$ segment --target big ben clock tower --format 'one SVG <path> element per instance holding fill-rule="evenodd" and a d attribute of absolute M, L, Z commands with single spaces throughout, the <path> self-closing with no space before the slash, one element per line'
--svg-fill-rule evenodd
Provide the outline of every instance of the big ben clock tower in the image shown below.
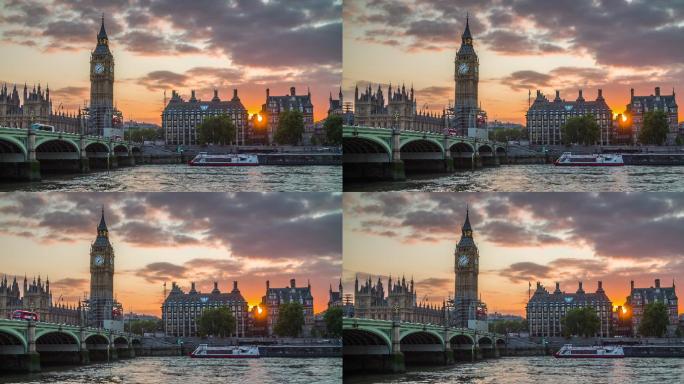
<path fill-rule="evenodd" d="M 108 237 L 108 230 L 105 221 L 103 208 L 100 222 L 97 228 L 97 236 L 95 242 L 91 244 L 90 257 L 90 268 L 91 276 L 89 325 L 99 327 L 105 327 L 104 321 L 112 319 L 112 312 L 114 308 L 113 286 L 114 268 L 114 251 Z"/>
<path fill-rule="evenodd" d="M 479 61 L 473 46 L 473 41 L 469 26 L 469 18 L 467 17 L 465 30 L 462 35 L 462 43 L 455 59 L 455 98 L 454 111 L 456 119 L 455 123 L 455 127 L 460 135 L 468 136 L 468 128 L 475 128 L 478 108 Z"/>
<path fill-rule="evenodd" d="M 109 49 L 107 36 L 104 24 L 104 14 L 102 18 L 101 28 L 97 36 L 97 45 L 95 49 L 91 54 L 90 65 L 91 95 L 90 93 L 90 120 L 88 133 L 101 136 L 111 136 L 110 129 L 112 126 L 112 119 L 114 112 L 113 105 L 114 63 L 113 56 Z"/>
<path fill-rule="evenodd" d="M 455 294 L 454 298 L 455 320 L 456 327 L 468 327 L 468 320 L 475 320 L 477 308 L 479 303 L 478 294 L 479 254 L 476 244 L 474 242 L 472 229 L 469 220 L 469 213 L 467 209 L 465 221 L 462 227 L 462 233 L 461 238 L 455 249 Z"/>

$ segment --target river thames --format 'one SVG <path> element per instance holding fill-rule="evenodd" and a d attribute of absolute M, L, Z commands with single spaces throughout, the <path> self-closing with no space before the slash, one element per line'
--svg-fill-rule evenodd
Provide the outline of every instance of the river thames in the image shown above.
<path fill-rule="evenodd" d="M 507 165 L 481 168 L 474 171 L 460 171 L 450 174 L 409 175 L 406 181 L 396 182 L 344 183 L 344 191 L 426 191 L 430 192 L 457 191 L 477 192 L 482 191 L 517 192 L 587 192 L 678 191 L 684 191 L 684 166 L 635 166 L 613 167 L 558 167 L 547 164 L 536 164 L 532 165 Z"/>
<path fill-rule="evenodd" d="M 272 358 L 250 359 L 193 359 L 186 357 L 140 357 L 111 363 L 95 364 L 72 368 L 46 370 L 40 373 L 4 376 L 0 376 L 0 383 L 142 383 L 186 384 L 193 383 L 262 383 L 266 384 L 287 382 L 296 384 L 323 383 L 340 383 L 342 379 L 342 358 Z"/>
<path fill-rule="evenodd" d="M 593 384 L 659 384 L 684 383 L 684 359 L 672 358 L 577 359 L 557 359 L 549 356 L 507 357 L 481 361 L 473 364 L 461 363 L 451 367 L 431 367 L 423 369 L 411 370 L 404 374 L 392 375 L 369 375 L 345 377 L 344 382 L 352 384 L 383 383 L 452 383 L 543 384 L 570 383 Z"/>
<path fill-rule="evenodd" d="M 246 167 L 191 167 L 184 164 L 162 164 L 119 168 L 111 171 L 103 171 L 74 175 L 49 175 L 39 182 L 6 182 L 0 183 L 0 191 L 88 191 L 105 192 L 109 191 L 176 192 L 211 192 L 216 191 L 225 192 L 276 191 L 281 192 L 342 191 L 342 166 L 268 166 Z"/>

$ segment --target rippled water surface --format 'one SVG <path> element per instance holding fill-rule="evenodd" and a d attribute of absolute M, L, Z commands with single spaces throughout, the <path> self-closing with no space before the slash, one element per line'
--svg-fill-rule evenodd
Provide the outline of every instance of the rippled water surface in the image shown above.
<path fill-rule="evenodd" d="M 518 192 L 545 191 L 684 191 L 684 166 L 661 166 L 587 167 L 558 167 L 551 165 L 534 164 L 536 165 L 508 165 L 482 168 L 475 171 L 461 171 L 451 174 L 409 176 L 406 182 L 345 183 L 345 191 L 393 191 L 397 190 L 414 191 L 495 191 Z"/>
<path fill-rule="evenodd" d="M 96 364 L 73 368 L 53 370 L 29 375 L 0 376 L 0 383 L 163 383 L 167 384 L 216 383 L 295 383 L 340 383 L 342 379 L 342 360 L 338 358 L 297 359 L 291 358 L 231 359 L 193 359 L 185 357 L 144 357 L 103 364 Z"/>
<path fill-rule="evenodd" d="M 595 384 L 663 384 L 684 383 L 684 359 L 672 358 L 668 359 L 654 358 L 594 359 L 558 359 L 549 356 L 545 357 L 507 357 L 483 361 L 472 364 L 463 363 L 447 368 L 440 367 L 410 371 L 401 375 L 373 375 L 345 377 L 344 383 L 451 383 L 550 384 L 562 383 Z"/>
<path fill-rule="evenodd" d="M 342 166 L 269 166 L 247 167 L 191 167 L 184 164 L 166 164 L 164 165 L 147 165 L 121 168 L 111 171 L 94 172 L 81 175 L 57 176 L 48 176 L 42 182 L 26 183 L 0 183 L 0 191 L 174 191 L 328 191 L 342 191 Z"/>

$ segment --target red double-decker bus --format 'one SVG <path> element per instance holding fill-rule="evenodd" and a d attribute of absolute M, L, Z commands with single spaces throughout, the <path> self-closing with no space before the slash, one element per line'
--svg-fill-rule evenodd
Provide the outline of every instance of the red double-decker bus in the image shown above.
<path fill-rule="evenodd" d="M 12 319 L 18 320 L 35 321 L 39 321 L 39 316 L 37 313 L 23 310 L 16 310 L 12 312 Z"/>

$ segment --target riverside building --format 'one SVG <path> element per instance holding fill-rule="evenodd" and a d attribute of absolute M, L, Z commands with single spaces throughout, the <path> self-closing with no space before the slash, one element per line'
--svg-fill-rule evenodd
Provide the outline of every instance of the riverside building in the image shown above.
<path fill-rule="evenodd" d="M 577 99 L 573 101 L 567 101 L 560 98 L 560 93 L 557 89 L 554 100 L 549 100 L 541 91 L 537 90 L 536 98 L 526 113 L 526 127 L 529 134 L 530 144 L 535 145 L 563 145 L 561 128 L 569 118 L 584 116 L 591 114 L 595 119 L 600 129 L 600 137 L 596 144 L 609 145 L 612 131 L 613 121 L 612 111 L 603 98 L 601 88 L 595 101 L 586 101 L 580 88 Z"/>
<path fill-rule="evenodd" d="M 298 303 L 302 305 L 303 309 L 304 319 L 303 336 L 309 337 L 314 324 L 313 299 L 310 283 L 305 287 L 296 287 L 296 280 L 291 278 L 289 287 L 279 288 L 270 288 L 270 281 L 266 280 L 266 294 L 262 298 L 262 307 L 265 307 L 267 312 L 267 328 L 269 336 L 274 335 L 274 330 L 278 320 L 279 307 L 283 304 L 292 303 Z"/>
<path fill-rule="evenodd" d="M 208 293 L 203 293 L 196 290 L 194 281 L 191 285 L 191 289 L 187 294 L 173 281 L 172 288 L 162 306 L 162 319 L 166 336 L 185 337 L 198 336 L 198 321 L 204 311 L 211 308 L 226 307 L 231 310 L 236 321 L 235 335 L 244 337 L 247 320 L 248 305 L 238 289 L 238 283 L 234 280 L 232 292 L 222 293 L 219 289 L 216 281 L 212 291 Z"/>
<path fill-rule="evenodd" d="M 303 115 L 304 131 L 302 138 L 303 144 L 307 145 L 311 143 L 311 138 L 316 134 L 314 126 L 314 108 L 311 99 L 311 93 L 308 91 L 306 95 L 296 95 L 296 87 L 290 87 L 290 95 L 278 96 L 270 96 L 270 89 L 266 89 L 266 102 L 262 106 L 262 114 L 267 117 L 268 135 L 268 142 L 273 143 L 275 139 L 275 135 L 278 127 L 280 114 L 287 111 L 298 111 Z"/>
<path fill-rule="evenodd" d="M 232 100 L 223 101 L 219 98 L 218 90 L 214 90 L 214 97 L 209 101 L 198 100 L 193 89 L 191 93 L 191 97 L 187 102 L 174 90 L 171 97 L 162 114 L 162 127 L 166 144 L 173 145 L 200 145 L 197 128 L 205 118 L 212 116 L 226 115 L 230 117 L 237 130 L 238 139 L 240 143 L 244 142 L 247 127 L 248 113 L 238 96 L 238 91 L 234 88 Z"/>
<path fill-rule="evenodd" d="M 626 107 L 626 114 L 631 122 L 632 143 L 637 143 L 643 124 L 644 115 L 648 112 L 657 110 L 664 111 L 667 116 L 669 129 L 668 138 L 668 142 L 673 143 L 676 137 L 679 133 L 678 120 L 678 107 L 675 98 L 675 92 L 673 88 L 671 95 L 661 95 L 660 87 L 655 87 L 655 93 L 648 96 L 635 96 L 633 87 L 631 91 L 630 103 Z"/>
<path fill-rule="evenodd" d="M 587 293 L 583 290 L 582 282 L 579 282 L 577 291 L 573 293 L 567 293 L 560 290 L 559 282 L 551 294 L 538 281 L 535 291 L 526 307 L 529 331 L 531 337 L 563 337 L 561 320 L 569 310 L 590 307 L 595 310 L 600 320 L 600 326 L 596 336 L 609 338 L 611 334 L 612 304 L 602 287 L 602 282 L 599 280 L 597 289 L 595 293 Z"/>
<path fill-rule="evenodd" d="M 626 300 L 625 306 L 631 315 L 631 322 L 633 335 L 638 335 L 639 326 L 643 317 L 643 314 L 647 305 L 652 303 L 659 302 L 664 303 L 668 310 L 669 327 L 673 332 L 678 323 L 678 299 L 676 295 L 674 280 L 671 287 L 663 287 L 660 283 L 660 279 L 655 279 L 654 286 L 646 288 L 635 288 L 634 281 L 630 281 L 630 294 Z"/>

